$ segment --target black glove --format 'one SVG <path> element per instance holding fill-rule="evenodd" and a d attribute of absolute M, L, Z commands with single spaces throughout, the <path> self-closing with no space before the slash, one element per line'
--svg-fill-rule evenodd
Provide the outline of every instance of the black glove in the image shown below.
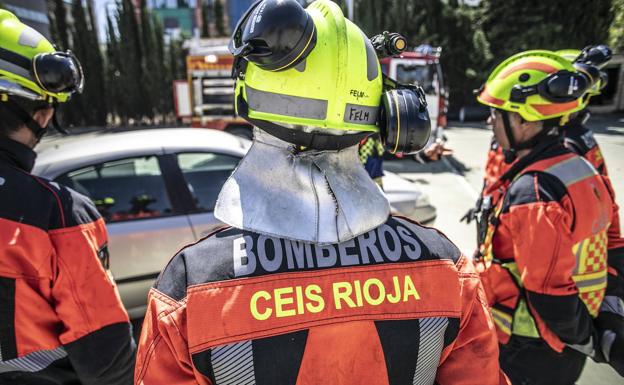
<path fill-rule="evenodd" d="M 595 336 L 595 346 L 593 358 L 596 362 L 603 362 L 607 363 L 611 366 L 622 376 L 624 376 L 624 302 L 619 296 L 607 295 L 603 301 L 598 317 L 594 320 Z M 620 278 L 609 275 L 609 280 Z"/>
<path fill-rule="evenodd" d="M 460 222 L 466 222 L 466 224 L 470 224 L 473 220 L 476 220 L 478 211 L 476 207 L 473 207 L 466 212 L 465 215 L 461 217 Z"/>

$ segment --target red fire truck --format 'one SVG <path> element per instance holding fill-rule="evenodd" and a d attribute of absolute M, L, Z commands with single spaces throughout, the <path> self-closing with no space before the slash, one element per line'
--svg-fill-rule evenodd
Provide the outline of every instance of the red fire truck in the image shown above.
<path fill-rule="evenodd" d="M 177 116 L 186 123 L 194 127 L 201 127 L 212 128 L 251 138 L 251 126 L 245 121 L 235 115 L 233 102 L 234 96 L 234 81 L 231 77 L 231 71 L 233 59 L 227 48 L 228 39 L 204 39 L 189 42 L 189 54 L 186 61 L 187 67 L 187 80 L 174 82 L 174 94 Z"/>

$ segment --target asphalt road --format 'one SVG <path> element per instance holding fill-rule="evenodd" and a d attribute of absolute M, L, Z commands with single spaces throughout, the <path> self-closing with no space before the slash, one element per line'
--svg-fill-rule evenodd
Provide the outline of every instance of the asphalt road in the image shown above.
<path fill-rule="evenodd" d="M 419 184 L 424 191 L 428 193 L 431 201 L 438 209 L 438 216 L 433 225 L 444 232 L 467 255 L 471 255 L 476 245 L 476 237 L 474 225 L 467 225 L 458 221 L 474 203 L 482 184 L 483 170 L 491 133 L 483 124 L 452 123 L 446 134 L 448 139 L 447 146 L 454 150 L 454 155 L 443 160 L 426 165 L 420 165 L 410 159 L 386 161 L 385 168 Z M 620 207 L 624 207 L 624 114 L 601 117 L 594 117 L 588 122 L 596 134 L 596 138 L 603 152 Z M 624 384 L 624 378 L 618 376 L 611 367 L 588 360 L 587 364 L 578 385 L 609 385 Z"/>

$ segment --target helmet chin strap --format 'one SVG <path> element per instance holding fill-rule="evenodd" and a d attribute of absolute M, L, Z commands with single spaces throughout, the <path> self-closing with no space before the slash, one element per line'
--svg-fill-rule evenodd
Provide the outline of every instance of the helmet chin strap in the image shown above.
<path fill-rule="evenodd" d="M 2 103 L 4 106 L 19 119 L 32 131 L 36 138 L 38 143 L 45 133 L 47 128 L 42 127 L 38 122 L 34 120 L 32 116 L 17 103 L 13 100 L 9 98 L 9 99 Z"/>
<path fill-rule="evenodd" d="M 518 151 L 533 148 L 545 137 L 549 135 L 550 129 L 557 126 L 558 120 L 551 120 L 543 121 L 543 127 L 538 133 L 528 140 L 519 143 L 515 138 L 511 125 L 508 111 L 502 110 L 501 112 L 506 135 L 509 142 L 510 149 L 503 149 L 504 161 L 508 164 L 513 163 L 517 158 Z"/>
<path fill-rule="evenodd" d="M 504 149 L 502 150 L 504 157 L 504 163 L 510 164 L 514 162 L 517 158 L 517 145 L 512 129 L 509 117 L 509 113 L 502 109 L 501 113 L 503 120 L 504 127 L 505 131 L 510 147 L 509 149 Z"/>
<path fill-rule="evenodd" d="M 47 131 L 46 127 L 42 127 L 31 115 L 12 99 L 7 99 L 2 105 L 24 123 L 34 134 L 38 143 Z M 57 103 L 55 103 L 51 105 L 54 110 L 51 122 L 53 127 L 60 133 L 64 135 L 69 134 L 59 123 L 57 116 Z"/>

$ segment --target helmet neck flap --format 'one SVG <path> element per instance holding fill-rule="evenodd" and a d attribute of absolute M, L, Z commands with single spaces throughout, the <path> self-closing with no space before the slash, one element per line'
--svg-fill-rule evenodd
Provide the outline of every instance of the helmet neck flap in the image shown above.
<path fill-rule="evenodd" d="M 357 145 L 335 151 L 320 151 L 316 150 L 298 151 L 296 146 L 256 128 L 254 132 L 254 141 L 249 151 L 237 168 L 223 186 L 215 207 L 215 217 L 228 224 L 244 230 L 300 241 L 324 244 L 344 242 L 379 226 L 387 220 L 389 213 L 389 204 L 383 194 L 359 163 Z"/>

